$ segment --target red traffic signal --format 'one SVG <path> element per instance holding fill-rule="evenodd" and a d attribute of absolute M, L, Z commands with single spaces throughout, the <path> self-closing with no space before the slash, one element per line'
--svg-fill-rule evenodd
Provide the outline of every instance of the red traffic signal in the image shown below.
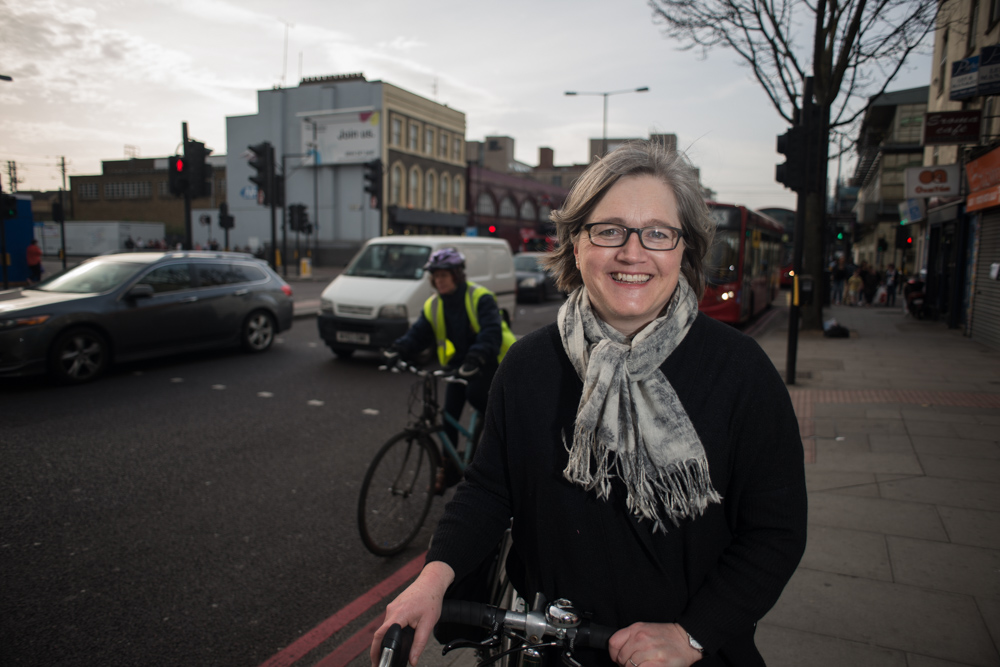
<path fill-rule="evenodd" d="M 912 237 L 908 237 L 907 236 L 906 241 L 907 246 L 913 245 L 912 244 L 913 240 Z"/>
<path fill-rule="evenodd" d="M 494 225 L 489 225 L 488 230 L 490 234 L 495 234 L 498 228 Z"/>
<path fill-rule="evenodd" d="M 168 191 L 173 195 L 178 197 L 183 196 L 187 188 L 187 175 L 184 170 L 184 161 L 182 157 L 178 156 L 173 156 L 168 159 Z"/>

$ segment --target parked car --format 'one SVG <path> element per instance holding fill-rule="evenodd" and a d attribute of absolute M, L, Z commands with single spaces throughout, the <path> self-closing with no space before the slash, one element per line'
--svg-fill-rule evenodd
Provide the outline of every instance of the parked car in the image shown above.
<path fill-rule="evenodd" d="M 551 296 L 559 293 L 554 277 L 540 265 L 540 260 L 549 254 L 542 252 L 521 252 L 514 257 L 514 265 L 517 281 L 518 301 L 525 301 L 529 300 L 541 303 L 547 300 Z"/>
<path fill-rule="evenodd" d="M 325 288 L 321 296 L 321 309 L 317 319 L 319 335 L 337 357 L 348 357 L 358 350 L 372 351 L 387 347 L 406 332 L 419 316 L 426 301 L 434 291 L 424 272 L 423 267 L 432 252 L 442 247 L 455 247 L 466 257 L 466 280 L 484 286 L 495 294 L 501 312 L 509 322 L 514 310 L 516 285 L 510 245 L 502 239 L 486 237 L 398 235 L 372 239 L 363 246 L 341 274 Z"/>
<path fill-rule="evenodd" d="M 72 384 L 94 380 L 113 363 L 200 349 L 240 345 L 251 354 L 269 350 L 276 334 L 291 327 L 293 313 L 292 290 L 269 266 L 249 255 L 239 253 L 178 251 L 111 254 L 95 257 L 29 288 L 0 292 L 0 376 L 21 376 L 49 371 L 57 380 Z"/>

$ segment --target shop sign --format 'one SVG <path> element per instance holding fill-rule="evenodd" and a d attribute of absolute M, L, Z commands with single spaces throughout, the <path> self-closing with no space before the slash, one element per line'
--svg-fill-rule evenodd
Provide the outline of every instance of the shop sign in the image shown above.
<path fill-rule="evenodd" d="M 980 62 L 978 82 L 978 96 L 984 96 L 995 95 L 1000 94 L 1000 45 L 983 46 L 980 55 Z"/>
<path fill-rule="evenodd" d="M 921 198 L 919 199 L 909 198 L 898 204 L 900 218 L 901 224 L 908 224 L 924 220 L 925 216 L 925 200 Z"/>
<path fill-rule="evenodd" d="M 966 211 L 969 212 L 1000 206 L 1000 185 L 995 185 L 990 187 L 970 194 L 967 198 L 966 207 Z"/>
<path fill-rule="evenodd" d="M 981 118 L 982 114 L 981 110 L 964 110 L 962 111 L 930 112 L 925 114 L 923 130 L 923 145 L 949 145 L 978 144 L 980 136 Z"/>
<path fill-rule="evenodd" d="M 951 76 L 950 100 L 961 100 L 975 96 L 978 82 L 979 56 L 971 56 L 971 57 L 953 62 Z"/>
<path fill-rule="evenodd" d="M 970 192 L 975 192 L 1000 183 L 1000 147 L 968 163 L 966 169 Z"/>
<path fill-rule="evenodd" d="M 906 198 L 922 198 L 955 196 L 960 194 L 960 173 L 958 164 L 938 165 L 918 167 L 910 167 L 905 170 Z"/>

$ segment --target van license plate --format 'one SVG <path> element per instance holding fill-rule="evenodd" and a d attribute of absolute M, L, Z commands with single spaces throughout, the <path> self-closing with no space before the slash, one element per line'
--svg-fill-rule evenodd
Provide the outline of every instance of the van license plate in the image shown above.
<path fill-rule="evenodd" d="M 370 337 L 368 333 L 344 331 L 336 331 L 336 340 L 339 342 L 366 345 L 370 344 Z"/>

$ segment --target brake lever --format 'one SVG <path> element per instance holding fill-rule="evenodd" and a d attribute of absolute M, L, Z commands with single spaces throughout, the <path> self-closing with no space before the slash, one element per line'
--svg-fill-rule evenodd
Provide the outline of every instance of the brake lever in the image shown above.
<path fill-rule="evenodd" d="M 573 658 L 572 654 L 570 650 L 567 650 L 563 652 L 562 651 L 561 656 L 562 662 L 569 667 L 584 667 L 581 663 Z"/>

